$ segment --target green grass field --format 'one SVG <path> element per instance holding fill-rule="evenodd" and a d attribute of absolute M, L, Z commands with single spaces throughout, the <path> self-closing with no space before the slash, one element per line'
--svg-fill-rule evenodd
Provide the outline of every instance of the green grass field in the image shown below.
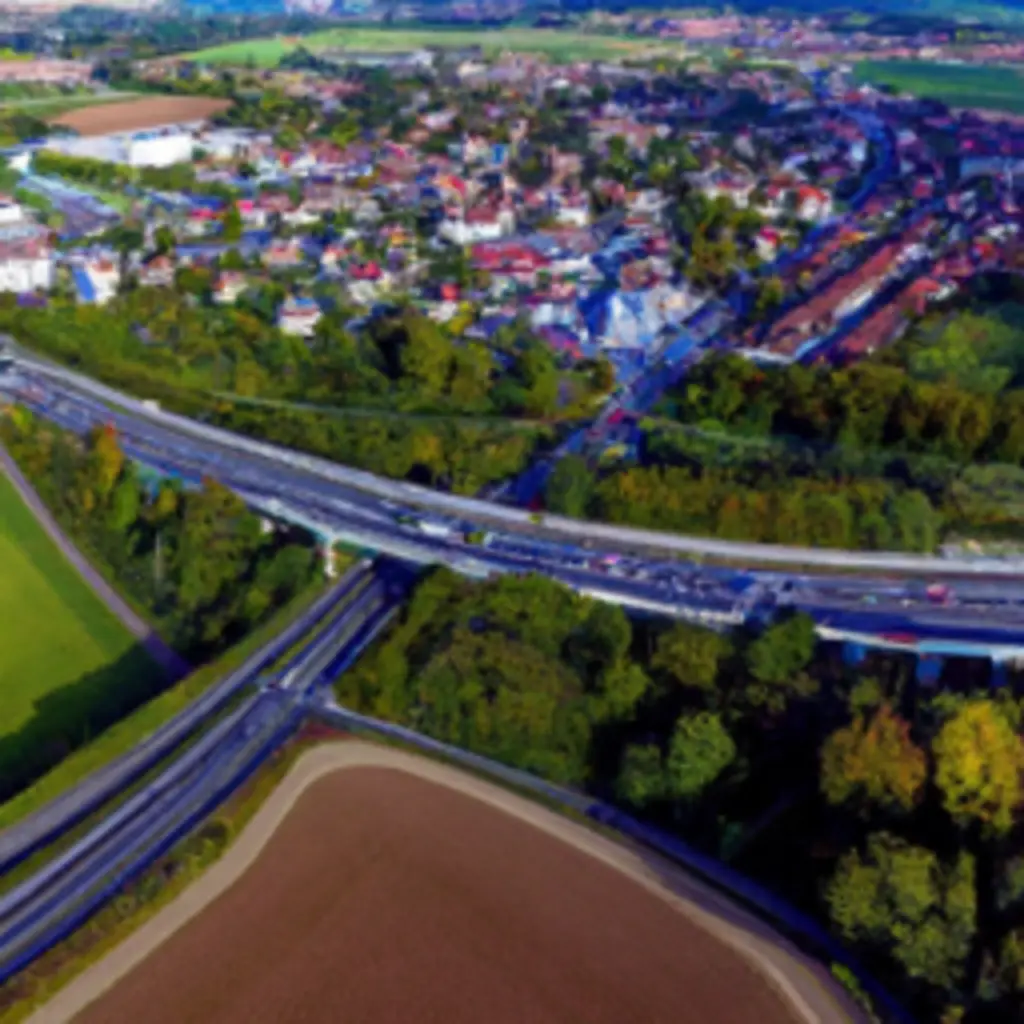
<path fill-rule="evenodd" d="M 44 533 L 7 478 L 0 475 L 0 621 L 3 625 L 0 646 L 0 777 L 20 776 L 22 771 L 60 755 L 88 738 L 86 724 L 97 705 L 119 706 L 144 683 L 152 693 L 158 670 L 115 616 L 102 603 Z"/>
<path fill-rule="evenodd" d="M 255 65 L 261 67 L 273 67 L 283 57 L 301 45 L 313 52 L 334 48 L 382 52 L 390 52 L 423 47 L 457 47 L 480 45 L 489 53 L 505 50 L 546 54 L 556 60 L 597 60 L 628 56 L 666 47 L 636 39 L 528 28 L 477 31 L 462 29 L 415 29 L 339 28 L 300 37 L 280 37 L 231 43 L 183 55 L 183 59 L 215 64 Z M 682 48 L 676 43 L 673 51 L 681 54 Z"/>
<path fill-rule="evenodd" d="M 106 93 L 102 95 L 88 94 L 61 96 L 21 98 L 10 98 L 0 97 L 0 113 L 22 112 L 43 120 L 57 117 L 64 113 L 83 108 L 103 105 L 115 102 L 124 102 L 138 97 L 140 93 L 127 91 Z"/>
<path fill-rule="evenodd" d="M 1005 66 L 956 65 L 921 61 L 866 61 L 858 64 L 855 69 L 857 80 L 869 82 L 877 86 L 888 85 L 899 91 L 935 99 L 956 107 L 970 107 L 1024 113 L 1024 72 Z"/>

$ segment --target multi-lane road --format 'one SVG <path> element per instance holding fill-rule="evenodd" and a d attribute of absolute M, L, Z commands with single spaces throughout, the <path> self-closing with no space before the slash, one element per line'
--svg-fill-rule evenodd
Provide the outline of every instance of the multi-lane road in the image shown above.
<path fill-rule="evenodd" d="M 539 523 L 528 513 L 490 501 L 463 498 L 393 481 L 219 430 L 161 411 L 68 372 L 23 357 L 0 380 L 0 386 L 62 426 L 82 433 L 97 424 L 114 423 L 128 454 L 160 470 L 191 480 L 217 478 L 267 515 L 307 525 L 325 538 L 346 540 L 414 563 L 442 563 L 466 573 L 541 572 L 584 592 L 632 608 L 725 626 L 772 614 L 781 604 L 805 610 L 825 629 L 849 631 L 883 644 L 913 640 L 960 646 L 983 655 L 990 646 L 1012 659 L 1024 645 L 1024 561 L 969 561 L 890 553 L 862 553 L 711 541 L 546 517 Z M 770 562 L 814 567 L 815 573 L 785 569 L 743 571 L 670 558 L 679 548 L 693 556 L 723 558 L 753 566 Z M 938 602 L 925 583 L 952 582 L 952 598 Z"/>
<path fill-rule="evenodd" d="M 43 832 L 51 839 L 98 802 L 100 796 L 123 798 L 82 835 L 25 879 L 0 895 L 0 982 L 6 980 L 76 928 L 131 878 L 162 855 L 234 790 L 268 754 L 295 731 L 305 715 L 307 701 L 317 686 L 341 674 L 385 625 L 404 594 L 409 579 L 399 566 L 376 569 L 360 564 L 318 610 L 322 627 L 265 687 L 252 688 L 266 664 L 265 654 L 232 677 L 230 696 L 242 697 L 234 706 L 218 701 L 219 718 L 206 708 L 194 706 L 184 713 L 147 753 L 150 775 L 140 775 L 138 763 L 131 765 L 126 776 L 117 764 L 93 789 L 79 794 L 83 803 L 52 807 L 43 828 L 30 828 L 20 837 L 17 829 L 3 835 L 6 867 L 38 845 Z M 163 757 L 181 745 L 181 735 L 193 736 L 193 742 L 161 768 Z M 169 747 L 171 730 L 180 737 Z"/>

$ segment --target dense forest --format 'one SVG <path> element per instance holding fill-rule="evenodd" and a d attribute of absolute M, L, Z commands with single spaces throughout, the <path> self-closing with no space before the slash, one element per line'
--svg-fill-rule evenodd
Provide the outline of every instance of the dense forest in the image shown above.
<path fill-rule="evenodd" d="M 1020 858 L 1024 705 L 1012 696 L 971 690 L 972 665 L 952 662 L 938 692 L 919 689 L 909 660 L 873 657 L 856 669 L 816 643 L 812 623 L 801 615 L 780 619 L 763 630 L 721 635 L 683 624 L 629 620 L 621 609 L 581 598 L 556 583 L 535 576 L 474 583 L 439 571 L 424 580 L 393 630 L 336 684 L 338 699 L 347 706 L 417 728 L 429 735 L 618 802 L 750 874 L 821 917 L 922 1020 L 1008 1021 L 1024 1010 L 1024 858 Z"/>
<path fill-rule="evenodd" d="M 901 343 L 873 358 L 844 369 L 795 365 L 768 369 L 734 355 L 703 360 L 639 427 L 636 460 L 591 467 L 578 460 L 565 460 L 548 484 L 547 503 L 554 510 L 624 523 L 738 539 L 844 547 L 933 551 L 941 541 L 956 538 L 1024 538 L 1024 332 L 1020 305 L 1006 304 L 989 313 L 943 313 L 918 325 Z"/>
<path fill-rule="evenodd" d="M 281 334 L 273 324 L 276 299 L 259 295 L 235 308 L 200 307 L 151 288 L 128 293 L 102 309 L 55 302 L 45 309 L 22 309 L 0 300 L 0 325 L 28 346 L 132 393 L 157 399 L 169 408 L 213 419 L 225 426 L 370 470 L 470 492 L 524 468 L 537 446 L 551 443 L 552 429 L 528 417 L 546 417 L 576 388 L 580 400 L 607 383 L 599 364 L 568 379 L 560 372 L 548 349 L 526 332 L 513 329 L 498 343 L 507 349 L 507 368 L 499 375 L 492 350 L 476 343 L 458 345 L 447 332 L 408 308 L 356 334 L 346 329 L 342 312 L 326 316 L 311 344 Z"/>

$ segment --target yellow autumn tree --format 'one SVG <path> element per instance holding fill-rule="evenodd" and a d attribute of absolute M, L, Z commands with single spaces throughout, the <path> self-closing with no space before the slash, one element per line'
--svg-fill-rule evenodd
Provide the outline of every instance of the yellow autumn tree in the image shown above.
<path fill-rule="evenodd" d="M 911 740 L 908 723 L 883 704 L 871 718 L 859 716 L 847 726 L 838 730 L 827 739 L 822 749 L 821 786 L 827 800 L 833 804 L 856 802 L 864 809 L 869 805 L 892 811 L 909 811 L 921 794 L 927 775 L 926 754 Z"/>
<path fill-rule="evenodd" d="M 92 484 L 98 496 L 105 499 L 111 493 L 123 470 L 125 459 L 119 443 L 116 431 L 111 425 L 94 431 L 91 440 L 91 456 L 89 470 Z"/>
<path fill-rule="evenodd" d="M 943 725 L 933 743 L 936 783 L 942 795 L 944 807 L 957 824 L 966 825 L 976 822 L 995 832 L 1007 833 L 1013 825 L 1015 811 L 1022 801 L 1022 773 L 1024 769 L 1024 744 L 1006 715 L 989 699 L 975 699 L 965 703 Z"/>

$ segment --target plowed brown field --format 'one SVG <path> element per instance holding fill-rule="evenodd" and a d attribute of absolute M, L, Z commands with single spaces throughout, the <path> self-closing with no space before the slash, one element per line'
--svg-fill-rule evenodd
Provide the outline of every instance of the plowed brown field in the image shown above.
<path fill-rule="evenodd" d="M 204 97 L 166 96 L 162 97 L 149 97 L 118 103 L 110 103 L 76 109 L 54 119 L 53 123 L 71 128 L 86 136 L 137 130 L 172 124 L 200 121 L 230 106 L 229 100 Z"/>
<path fill-rule="evenodd" d="M 391 768 L 351 767 L 325 776 L 309 786 L 245 874 L 76 1018 L 83 1024 L 292 1024 L 642 1024 L 795 1024 L 797 1013 L 746 959 L 656 894 L 595 857 L 476 798 Z"/>

